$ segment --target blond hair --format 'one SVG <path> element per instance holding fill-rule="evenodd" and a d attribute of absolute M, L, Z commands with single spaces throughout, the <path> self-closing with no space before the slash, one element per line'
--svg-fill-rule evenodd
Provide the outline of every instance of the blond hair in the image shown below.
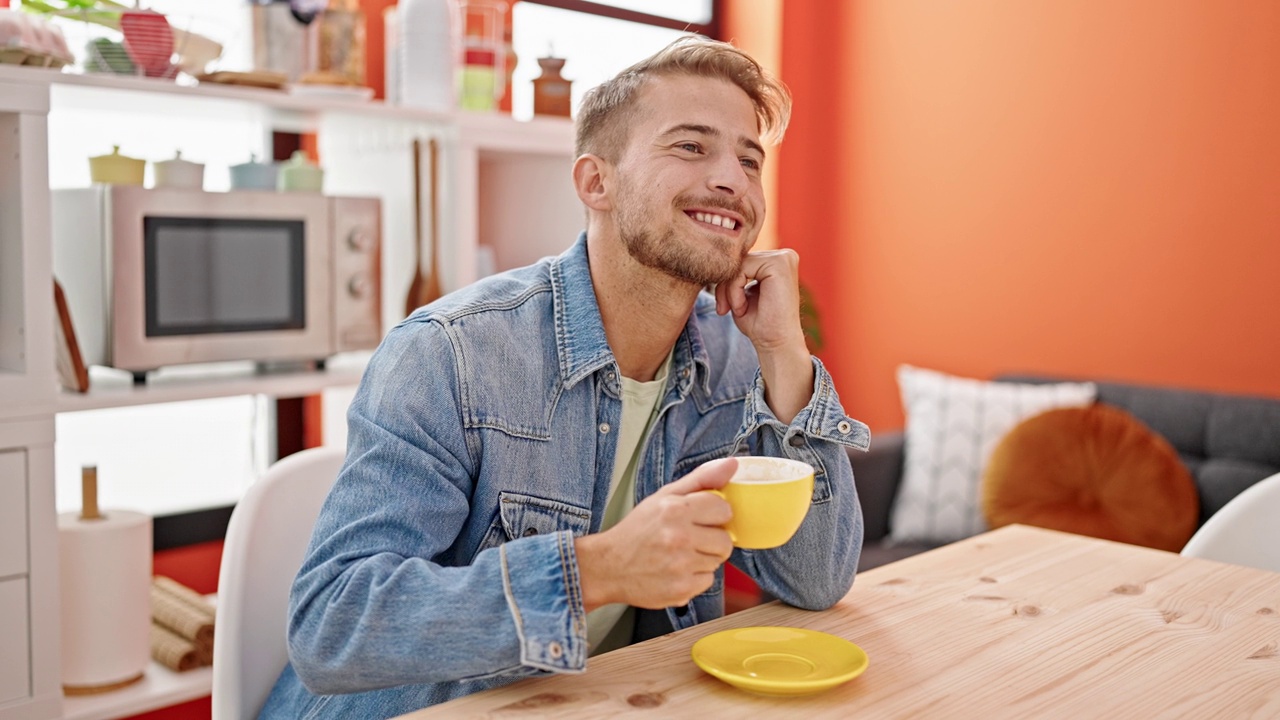
<path fill-rule="evenodd" d="M 633 65 L 585 94 L 577 116 L 575 155 L 591 153 L 612 161 L 618 158 L 627 141 L 628 120 L 636 116 L 640 92 L 648 78 L 676 75 L 716 78 L 730 82 L 744 91 L 753 104 L 757 118 L 757 128 L 769 142 L 781 141 L 790 117 L 791 97 L 785 85 L 768 73 L 749 55 L 730 44 L 695 35 L 687 35 L 679 38 L 654 55 Z"/>

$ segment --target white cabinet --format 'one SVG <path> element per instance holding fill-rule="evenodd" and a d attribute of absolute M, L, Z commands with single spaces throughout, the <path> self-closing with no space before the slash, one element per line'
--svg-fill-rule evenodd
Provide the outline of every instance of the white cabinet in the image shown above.
<path fill-rule="evenodd" d="M 53 419 L 51 414 L 39 419 L 0 419 L 0 720 L 32 720 L 59 716 L 61 690 L 58 673 L 59 636 L 57 624 L 58 604 L 57 532 L 53 488 Z"/>
<path fill-rule="evenodd" d="M 27 582 L 24 578 L 0 580 L 0 636 L 3 640 L 0 644 L 0 708 L 7 702 L 23 700 L 29 697 L 30 673 L 28 631 Z"/>
<path fill-rule="evenodd" d="M 51 261 L 49 231 L 46 117 L 49 105 L 48 86 L 0 79 L 0 720 L 57 717 L 61 702 L 58 666 L 56 514 L 53 499 L 53 415 L 54 381 Z"/>
<path fill-rule="evenodd" d="M 24 449 L 0 451 L 0 581 L 11 576 L 25 575 L 27 571 L 27 486 L 26 453 Z"/>
<path fill-rule="evenodd" d="M 59 667 L 57 529 L 54 495 L 54 417 L 61 412 L 248 394 L 293 397 L 357 383 L 361 367 L 333 366 L 321 373 L 184 379 L 142 387 L 97 385 L 85 396 L 56 391 L 49 197 L 51 155 L 84 154 L 71 147 L 90 126 L 55 132 L 58 142 L 50 148 L 50 108 L 71 108 L 76 112 L 135 113 L 141 122 L 164 124 L 166 131 L 188 119 L 235 121 L 247 145 L 243 156 L 223 160 L 243 162 L 253 144 L 267 142 L 246 128 L 259 121 L 263 130 L 318 131 L 328 193 L 375 195 L 383 199 L 384 326 L 401 320 L 415 252 L 411 140 L 436 138 L 440 146 L 439 252 L 444 290 L 453 290 L 476 279 L 477 248 L 490 247 L 500 271 L 567 248 L 583 225 L 584 214 L 570 183 L 574 131 L 569 121 L 541 119 L 526 123 L 494 115 L 442 115 L 369 103 L 299 97 L 267 91 L 226 87 L 190 88 L 143 78 L 69 75 L 51 71 L 0 65 L 0 720 L 120 717 L 193 697 L 189 687 L 179 691 L 153 678 L 101 705 L 62 701 Z M 428 213 L 430 187 L 425 187 L 417 205 Z"/>

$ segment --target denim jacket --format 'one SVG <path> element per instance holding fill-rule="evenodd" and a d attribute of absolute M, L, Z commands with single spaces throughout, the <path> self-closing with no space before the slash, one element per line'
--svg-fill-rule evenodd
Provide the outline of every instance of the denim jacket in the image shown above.
<path fill-rule="evenodd" d="M 263 717 L 388 717 L 537 674 L 583 672 L 587 664 L 586 623 L 572 538 L 598 530 L 607 500 L 621 410 L 619 369 L 607 343 L 592 285 L 584 233 L 564 255 L 483 280 L 413 313 L 390 333 L 375 353 L 348 414 L 347 460 L 320 515 L 291 594 L 288 644 L 290 661 L 263 710 Z M 642 445 L 636 484 L 637 502 L 708 460 L 743 453 L 790 457 L 815 466 L 812 508 L 793 539 L 778 549 L 734 552 L 730 560 L 778 599 L 800 608 L 825 609 L 839 600 L 851 585 L 861 549 L 862 519 L 845 446 L 867 449 L 867 426 L 846 416 L 827 372 L 815 357 L 814 395 L 788 426 L 766 406 L 756 352 L 729 315 L 717 316 L 714 298 L 703 292 L 676 344 L 669 379 L 656 419 Z M 686 606 L 637 613 L 637 640 L 722 616 L 723 567 L 710 588 Z"/>

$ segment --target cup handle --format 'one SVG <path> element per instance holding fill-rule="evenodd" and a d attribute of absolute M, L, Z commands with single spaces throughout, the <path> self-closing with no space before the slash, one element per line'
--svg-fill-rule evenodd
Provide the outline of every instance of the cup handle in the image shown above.
<path fill-rule="evenodd" d="M 707 489 L 706 492 L 716 495 L 727 502 L 728 499 L 723 492 L 717 489 Z M 725 526 L 725 529 L 728 533 L 732 542 L 736 547 L 738 539 L 733 531 Z"/>

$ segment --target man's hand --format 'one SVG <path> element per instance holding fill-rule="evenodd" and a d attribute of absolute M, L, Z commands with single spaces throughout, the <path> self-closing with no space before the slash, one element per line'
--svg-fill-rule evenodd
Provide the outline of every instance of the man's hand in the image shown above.
<path fill-rule="evenodd" d="M 703 464 L 681 479 L 664 487 L 640 503 L 616 525 L 605 532 L 579 537 L 575 541 L 584 604 L 588 612 L 603 605 L 618 602 L 649 609 L 682 606 L 711 586 L 717 569 L 731 555 L 732 543 L 723 527 L 732 517 L 731 507 L 721 497 L 703 490 L 720 488 L 727 484 L 737 467 L 737 459 L 729 458 Z"/>
<path fill-rule="evenodd" d="M 799 257 L 792 249 L 752 252 L 744 260 L 739 276 L 716 285 L 717 313 L 733 312 L 736 325 L 752 341 L 759 357 L 766 390 L 766 401 L 776 417 L 787 424 L 808 403 L 812 394 L 813 369 L 800 321 L 800 302 L 798 276 Z M 756 284 L 747 288 L 753 280 Z"/>

